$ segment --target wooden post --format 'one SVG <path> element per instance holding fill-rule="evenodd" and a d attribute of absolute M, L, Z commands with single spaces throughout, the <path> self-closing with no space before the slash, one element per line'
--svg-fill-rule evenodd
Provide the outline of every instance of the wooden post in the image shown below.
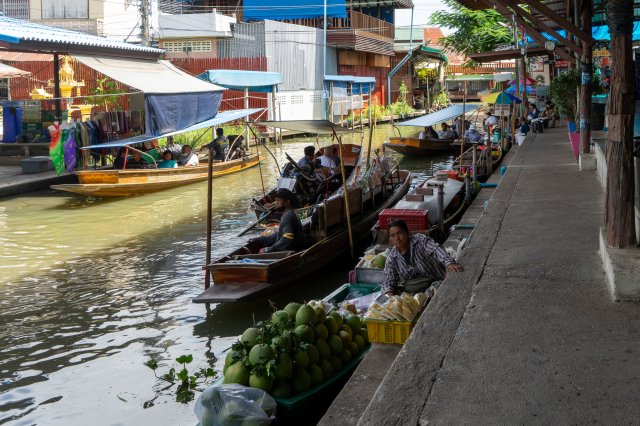
<path fill-rule="evenodd" d="M 338 136 L 337 139 L 339 144 L 340 158 L 340 165 L 342 177 L 342 183 L 344 196 L 345 210 L 347 218 L 348 231 L 351 253 L 351 258 L 353 259 L 355 255 L 354 251 L 354 247 L 353 234 L 350 215 L 350 208 L 349 203 L 345 170 L 344 165 L 344 158 L 343 151 L 342 136 Z"/>
<path fill-rule="evenodd" d="M 249 138 L 248 123 L 249 119 L 248 116 L 244 118 L 245 126 L 244 139 L 245 137 L 246 150 L 249 151 Z M 249 96 L 248 87 L 244 87 L 244 93 L 243 108 L 248 110 L 249 106 Z"/>
<path fill-rule="evenodd" d="M 610 246 L 618 248 L 633 247 L 636 243 L 634 204 L 634 195 L 635 191 L 633 145 L 635 103 L 634 99 L 635 85 L 634 73 L 627 71 L 633 69 L 632 48 L 633 12 L 633 0 L 609 0 L 607 6 L 607 18 L 611 39 L 610 48 L 611 54 L 612 72 L 608 121 L 609 125 L 608 138 L 606 145 L 607 177 L 605 208 L 605 229 L 607 242 Z"/>
<path fill-rule="evenodd" d="M 360 100 L 359 116 L 360 120 L 360 128 L 363 129 L 364 127 L 362 119 L 363 117 L 362 111 L 364 103 L 364 100 L 362 88 L 362 83 L 360 83 L 360 94 L 359 92 Z"/>
<path fill-rule="evenodd" d="M 60 86 L 59 63 L 59 54 L 54 52 L 53 59 L 54 71 L 53 69 L 54 77 L 54 88 L 55 108 L 56 116 L 59 123 L 62 124 L 62 115 Z"/>
<path fill-rule="evenodd" d="M 592 68 L 592 47 L 591 43 L 582 42 L 582 63 L 581 84 L 579 105 L 580 117 L 579 125 L 582 153 L 590 153 L 591 135 L 590 131 L 591 129 L 590 123 L 591 115 L 591 98 L 592 92 L 591 88 Z M 592 30 L 592 4 L 593 0 L 583 0 L 582 5 L 581 18 L 582 30 L 590 34 Z"/>
<path fill-rule="evenodd" d="M 351 88 L 351 92 L 349 98 L 350 107 L 351 127 L 353 130 L 355 127 L 355 116 L 353 100 L 353 85 L 352 83 L 350 84 Z"/>
<path fill-rule="evenodd" d="M 212 238 L 212 190 L 213 168 L 213 150 L 209 147 L 208 154 L 208 178 L 207 189 L 207 223 L 206 232 L 207 232 L 205 260 L 205 290 L 210 287 L 210 280 L 211 278 L 209 268 L 208 270 L 211 260 Z"/>

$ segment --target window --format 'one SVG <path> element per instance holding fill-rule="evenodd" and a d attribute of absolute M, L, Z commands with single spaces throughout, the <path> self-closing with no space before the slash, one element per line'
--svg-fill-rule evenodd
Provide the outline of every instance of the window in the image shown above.
<path fill-rule="evenodd" d="M 42 19 L 88 19 L 88 0 L 42 0 Z"/>
<path fill-rule="evenodd" d="M 5 16 L 18 19 L 29 19 L 29 0 L 2 0 L 2 11 Z"/>
<path fill-rule="evenodd" d="M 210 39 L 205 41 L 179 41 L 163 42 L 163 48 L 168 52 L 210 52 L 212 48 Z"/>

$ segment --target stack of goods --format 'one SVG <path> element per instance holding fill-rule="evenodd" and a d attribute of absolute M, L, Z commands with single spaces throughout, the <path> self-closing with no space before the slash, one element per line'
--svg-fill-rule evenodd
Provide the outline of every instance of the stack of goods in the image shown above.
<path fill-rule="evenodd" d="M 245 331 L 238 342 L 234 344 L 225 359 L 223 383 L 235 383 L 264 390 L 276 398 L 286 398 L 312 390 L 334 375 L 340 374 L 357 360 L 363 352 L 367 343 L 367 332 L 358 316 L 347 312 L 332 311 L 327 314 L 328 306 L 320 301 L 304 304 L 290 303 L 282 310 L 274 311 L 270 320 L 261 322 Z"/>

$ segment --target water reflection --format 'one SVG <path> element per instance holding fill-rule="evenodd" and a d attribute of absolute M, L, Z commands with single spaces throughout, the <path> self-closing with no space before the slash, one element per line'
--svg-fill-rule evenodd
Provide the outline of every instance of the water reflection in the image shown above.
<path fill-rule="evenodd" d="M 258 321 L 269 313 L 270 305 L 265 299 L 235 305 L 211 306 L 211 316 L 206 317 L 204 307 L 190 302 L 202 289 L 203 278 L 206 182 L 139 197 L 115 200 L 77 197 L 51 191 L 3 200 L 0 209 L 0 321 L 5 326 L 0 328 L 0 424 L 32 425 L 111 424 L 149 424 L 151 418 L 159 425 L 195 424 L 191 405 L 177 405 L 169 396 L 158 400 L 153 408 L 143 411 L 142 404 L 155 395 L 153 373 L 142 365 L 150 356 L 167 361 L 187 352 L 194 355 L 194 370 L 216 359 L 252 321 L 252 313 Z M 278 178 L 275 163 L 264 153 L 266 159 L 262 167 L 217 179 L 214 186 L 214 257 L 243 244 L 235 235 L 253 219 L 248 206 L 251 199 L 262 194 L 262 186 L 271 187 Z M 292 300 L 306 300 L 324 296 L 344 280 L 351 264 L 348 260 L 322 273 L 322 277 L 305 281 L 268 297 L 281 307 Z M 304 147 L 316 139 L 290 141 L 271 150 L 283 165 L 285 149 L 294 159 L 300 157 Z M 402 166 L 424 174 L 430 166 L 423 160 L 402 160 Z M 376 144 L 380 144 L 390 130 L 382 125 L 376 133 Z"/>

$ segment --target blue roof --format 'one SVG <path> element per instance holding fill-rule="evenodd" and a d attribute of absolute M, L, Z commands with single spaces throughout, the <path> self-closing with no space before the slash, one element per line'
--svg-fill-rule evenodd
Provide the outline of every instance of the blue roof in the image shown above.
<path fill-rule="evenodd" d="M 42 43 L 40 51 L 47 52 L 75 53 L 72 48 L 90 48 L 108 51 L 123 51 L 134 52 L 150 56 L 159 56 L 165 51 L 155 48 L 110 40 L 95 35 L 54 27 L 39 24 L 29 21 L 0 16 L 0 40 L 14 45 L 19 48 L 26 43 Z"/>
<path fill-rule="evenodd" d="M 208 70 L 198 76 L 201 79 L 232 90 L 243 90 L 247 88 L 252 92 L 271 92 L 274 85 L 282 84 L 282 77 L 280 73 L 276 72 L 248 71 L 234 70 Z"/>
<path fill-rule="evenodd" d="M 425 115 L 411 120 L 397 123 L 398 126 L 414 126 L 423 127 L 430 126 L 453 119 L 463 114 L 463 104 L 453 104 L 453 105 L 430 114 Z M 466 113 L 474 111 L 482 106 L 481 104 L 466 104 L 464 111 Z"/>
<path fill-rule="evenodd" d="M 93 149 L 114 148 L 138 144 L 164 137 L 173 136 L 187 132 L 215 126 L 240 119 L 263 110 L 262 108 L 255 108 L 251 109 L 246 109 L 226 111 L 218 113 L 214 118 L 193 125 L 183 129 L 156 136 L 146 134 L 95 145 L 83 147 L 80 149 Z"/>

